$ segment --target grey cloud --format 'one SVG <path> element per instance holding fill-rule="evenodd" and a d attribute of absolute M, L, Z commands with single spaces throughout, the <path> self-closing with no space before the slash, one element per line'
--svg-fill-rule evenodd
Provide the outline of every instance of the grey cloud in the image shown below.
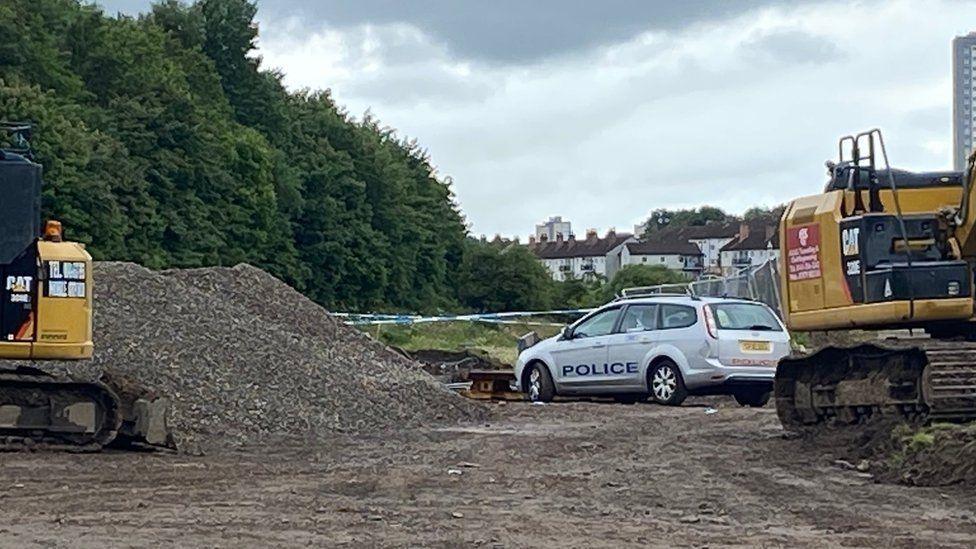
<path fill-rule="evenodd" d="M 392 66 L 381 74 L 359 78 L 345 86 L 342 91 L 368 101 L 377 101 L 390 106 L 405 104 L 415 105 L 430 103 L 441 105 L 472 101 L 482 101 L 493 93 L 494 85 L 490 82 L 484 82 L 469 78 L 456 77 L 437 68 L 423 65 Z"/>
<path fill-rule="evenodd" d="M 269 19 L 296 16 L 304 23 L 307 34 L 325 27 L 345 27 L 365 24 L 408 23 L 416 26 L 446 44 L 454 55 L 461 58 L 500 63 L 522 63 L 582 50 L 595 46 L 625 40 L 638 33 L 653 30 L 671 30 L 702 22 L 718 20 L 737 15 L 759 7 L 809 3 L 813 0 L 494 0 L 258 0 L 261 18 Z M 151 0 L 100 0 L 108 13 L 119 11 L 131 13 L 148 9 Z"/>
<path fill-rule="evenodd" d="M 825 38 L 796 30 L 770 33 L 758 36 L 745 43 L 743 47 L 747 55 L 760 62 L 787 63 L 793 64 L 818 63 L 841 60 L 847 55 L 837 45 Z"/>

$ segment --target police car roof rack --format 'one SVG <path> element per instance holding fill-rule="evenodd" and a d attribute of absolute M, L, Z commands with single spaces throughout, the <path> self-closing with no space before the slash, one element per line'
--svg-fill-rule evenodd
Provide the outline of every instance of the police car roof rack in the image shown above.
<path fill-rule="evenodd" d="M 664 292 L 662 286 L 650 286 L 648 287 L 638 287 L 622 289 L 619 295 L 617 295 L 614 301 L 642 297 L 690 297 L 695 300 L 699 298 L 687 289 L 683 292 Z"/>

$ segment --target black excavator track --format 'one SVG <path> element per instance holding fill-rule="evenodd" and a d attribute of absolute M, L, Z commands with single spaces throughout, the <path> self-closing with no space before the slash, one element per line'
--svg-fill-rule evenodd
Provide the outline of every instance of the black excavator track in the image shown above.
<path fill-rule="evenodd" d="M 851 347 L 827 347 L 807 356 L 787 358 L 781 361 L 777 369 L 774 391 L 777 411 L 782 424 L 788 430 L 799 432 L 825 424 L 854 424 L 881 416 L 917 423 L 932 421 L 962 422 L 976 420 L 976 342 L 907 337 Z"/>
<path fill-rule="evenodd" d="M 116 439 L 122 424 L 119 399 L 109 387 L 99 382 L 89 382 L 60 378 L 35 368 L 21 366 L 14 368 L 0 370 L 0 451 L 47 450 L 82 452 L 99 450 Z"/>

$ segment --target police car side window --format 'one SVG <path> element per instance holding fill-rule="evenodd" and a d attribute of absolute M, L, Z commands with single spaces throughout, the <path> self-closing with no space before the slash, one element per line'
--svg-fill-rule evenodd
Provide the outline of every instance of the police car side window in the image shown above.
<path fill-rule="evenodd" d="M 578 325 L 573 331 L 573 338 L 580 338 L 601 336 L 610 334 L 613 330 L 619 311 L 617 308 L 600 312 Z"/>
<path fill-rule="evenodd" d="M 645 304 L 643 305 L 632 305 L 627 308 L 621 323 L 620 332 L 635 332 L 653 330 L 656 326 L 656 320 L 657 306 Z"/>
<path fill-rule="evenodd" d="M 697 320 L 697 316 L 694 308 L 680 305 L 662 304 L 660 307 L 661 329 L 668 329 L 683 328 L 691 326 L 695 324 Z"/>

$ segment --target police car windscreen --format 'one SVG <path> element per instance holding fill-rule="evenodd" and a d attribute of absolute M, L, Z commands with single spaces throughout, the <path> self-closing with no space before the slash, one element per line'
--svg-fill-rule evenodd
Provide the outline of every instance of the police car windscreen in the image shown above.
<path fill-rule="evenodd" d="M 729 303 L 725 304 L 711 304 L 718 328 L 734 330 L 759 330 L 782 331 L 781 326 L 774 314 L 767 308 L 761 304 L 738 303 Z"/>

